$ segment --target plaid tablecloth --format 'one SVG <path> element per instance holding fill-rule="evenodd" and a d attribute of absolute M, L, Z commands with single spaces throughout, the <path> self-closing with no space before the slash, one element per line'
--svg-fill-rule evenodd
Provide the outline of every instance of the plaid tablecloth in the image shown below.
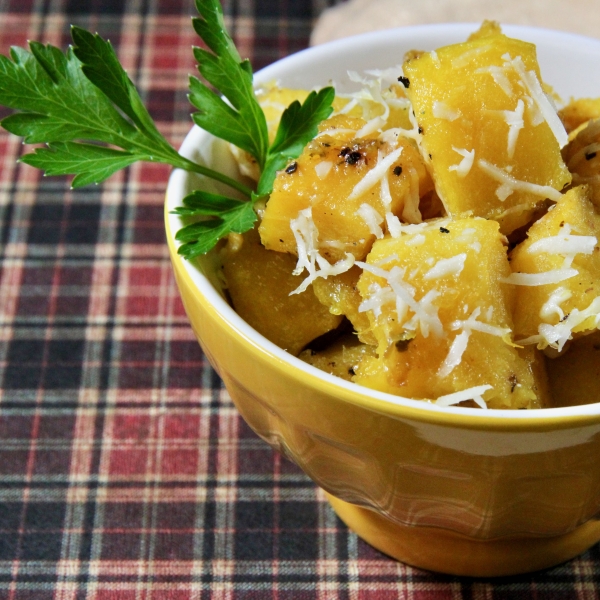
<path fill-rule="evenodd" d="M 597 598 L 600 590 L 600 548 L 595 548 L 567 564 L 537 574 L 493 581 L 453 578 L 416 570 L 391 560 L 364 544 L 337 519 L 320 492 L 298 468 L 273 452 L 245 426 L 193 338 L 175 288 L 164 239 L 162 205 L 168 170 L 159 166 L 135 166 L 99 186 L 73 191 L 65 178 L 42 178 L 36 170 L 15 162 L 24 149 L 18 139 L 4 134 L 0 138 L 0 585 L 0 600 L 222 600 L 402 599 Z M 193 0 L 4 0 L 0 1 L 0 51 L 32 39 L 67 45 L 69 24 L 75 23 L 109 36 L 165 135 L 178 146 L 190 126 L 186 76 L 195 69 L 190 47 L 197 42 L 188 18 L 194 13 Z M 328 1 L 244 0 L 223 3 L 239 47 L 259 67 L 306 46 L 312 20 Z"/>

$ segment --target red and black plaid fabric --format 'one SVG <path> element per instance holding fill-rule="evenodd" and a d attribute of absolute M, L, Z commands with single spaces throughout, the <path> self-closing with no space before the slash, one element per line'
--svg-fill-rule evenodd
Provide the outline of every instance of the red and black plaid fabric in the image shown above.
<path fill-rule="evenodd" d="M 162 204 L 168 170 L 160 166 L 135 166 L 97 187 L 72 191 L 66 178 L 42 178 L 36 170 L 15 162 L 24 149 L 16 137 L 0 136 L 0 570 L 0 600 L 317 600 L 579 598 L 599 598 L 600 554 L 598 546 L 572 562 L 542 573 L 493 581 L 453 578 L 419 571 L 388 559 L 360 540 L 337 519 L 320 492 L 298 468 L 270 450 L 242 423 L 221 383 L 203 357 L 189 327 L 174 284 L 163 233 Z M 0 3 L 0 51 L 33 39 L 66 46 L 71 22 L 96 31 L 111 39 L 164 134 L 177 146 L 190 127 L 186 77 L 195 70 L 190 46 L 197 42 L 188 18 L 194 13 L 193 0 L 5 0 Z M 271 0 L 234 0 L 223 3 L 240 50 L 259 67 L 306 46 L 312 21 L 329 1 Z"/>

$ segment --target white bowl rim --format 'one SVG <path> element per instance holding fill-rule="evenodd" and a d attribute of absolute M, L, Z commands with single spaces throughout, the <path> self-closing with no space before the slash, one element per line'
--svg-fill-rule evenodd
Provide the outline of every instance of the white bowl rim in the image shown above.
<path fill-rule="evenodd" d="M 360 395 L 389 406 L 395 414 L 397 408 L 405 407 L 413 412 L 417 410 L 426 420 L 427 414 L 441 416 L 450 413 L 474 420 L 474 427 L 480 419 L 510 421 L 523 426 L 527 422 L 538 422 L 564 420 L 564 425 L 573 420 L 579 422 L 583 417 L 595 422 L 600 416 L 600 402 L 586 405 L 529 410 L 483 409 L 452 406 L 442 407 L 423 400 L 406 398 L 364 387 L 326 373 L 288 353 L 260 334 L 241 318 L 216 290 L 195 264 L 178 255 L 172 258 L 180 263 L 196 285 L 199 291 L 230 326 L 247 341 L 278 361 L 289 364 L 299 371 L 299 377 L 303 372 L 347 391 L 352 395 Z M 275 62 L 255 74 L 256 83 L 268 83 L 284 67 L 289 68 L 312 60 L 318 56 L 321 61 L 328 55 L 351 50 L 355 51 L 361 45 L 375 43 L 379 44 L 408 34 L 412 36 L 423 37 L 451 34 L 459 41 L 479 27 L 480 23 L 453 23 L 412 26 L 362 34 L 306 49 Z M 557 43 L 584 45 L 600 58 L 600 40 L 570 33 L 524 26 L 503 25 L 502 29 L 507 35 L 538 43 Z M 188 173 L 176 168 L 170 176 L 167 189 L 167 209 L 175 208 L 182 196 Z M 183 155 L 189 156 L 212 136 L 194 125 L 184 140 L 180 150 Z M 167 231 L 175 231 L 180 225 L 179 217 L 169 214 Z"/>

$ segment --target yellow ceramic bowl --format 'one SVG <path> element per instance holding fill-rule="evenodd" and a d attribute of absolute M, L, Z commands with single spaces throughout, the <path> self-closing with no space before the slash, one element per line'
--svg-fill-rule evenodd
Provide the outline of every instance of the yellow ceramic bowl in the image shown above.
<path fill-rule="evenodd" d="M 513 574 L 545 568 L 573 557 L 600 540 L 600 410 L 600 404 L 533 411 L 505 411 L 439 407 L 366 389 L 319 371 L 283 351 L 256 332 L 236 314 L 221 295 L 216 256 L 210 255 L 190 264 L 177 255 L 173 237 L 181 222 L 169 212 L 191 188 L 219 189 L 214 184 L 176 170 L 171 177 L 167 195 L 166 229 L 174 270 L 186 311 L 202 348 L 222 379 L 244 419 L 265 441 L 297 463 L 325 491 L 338 515 L 365 540 L 392 557 L 419 567 L 448 573 L 482 576 Z M 398 65 L 408 49 L 429 49 L 464 40 L 477 25 L 442 25 L 379 32 L 314 48 L 281 61 L 257 74 L 260 82 L 278 79 L 283 86 L 309 88 L 344 79 L 346 69 L 361 70 Z M 564 97 L 600 96 L 600 41 L 527 28 L 505 27 L 507 34 L 537 43 L 543 77 Z M 195 127 L 181 149 L 186 155 L 235 174 L 236 168 L 223 145 Z"/>

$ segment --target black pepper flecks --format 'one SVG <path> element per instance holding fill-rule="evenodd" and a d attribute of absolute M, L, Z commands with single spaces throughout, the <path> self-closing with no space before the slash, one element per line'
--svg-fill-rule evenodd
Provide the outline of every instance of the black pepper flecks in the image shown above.
<path fill-rule="evenodd" d="M 442 233 L 450 233 L 450 230 L 444 227 L 440 227 L 439 230 Z"/>
<path fill-rule="evenodd" d="M 346 163 L 350 165 L 354 165 L 362 158 L 362 154 L 357 150 L 353 150 L 349 147 L 345 147 L 340 151 L 339 156 L 343 157 Z"/>
<path fill-rule="evenodd" d="M 285 172 L 288 174 L 292 174 L 295 172 L 296 172 L 298 165 L 296 161 L 293 162 L 285 168 Z"/>
<path fill-rule="evenodd" d="M 395 345 L 396 349 L 400 352 L 404 352 L 408 350 L 409 343 L 413 340 L 411 339 L 403 339 L 405 340 L 400 340 L 396 341 Z"/>
<path fill-rule="evenodd" d="M 408 78 L 404 76 L 399 76 L 398 79 L 399 82 L 402 83 L 403 86 L 408 89 L 410 85 L 410 82 Z"/>
<path fill-rule="evenodd" d="M 424 131 L 422 127 L 420 125 L 418 128 L 418 132 L 419 134 L 423 134 L 423 130 Z"/>
<path fill-rule="evenodd" d="M 395 168 L 394 166 L 393 173 L 394 175 L 399 176 L 402 174 L 402 167 L 400 166 L 396 166 Z"/>

